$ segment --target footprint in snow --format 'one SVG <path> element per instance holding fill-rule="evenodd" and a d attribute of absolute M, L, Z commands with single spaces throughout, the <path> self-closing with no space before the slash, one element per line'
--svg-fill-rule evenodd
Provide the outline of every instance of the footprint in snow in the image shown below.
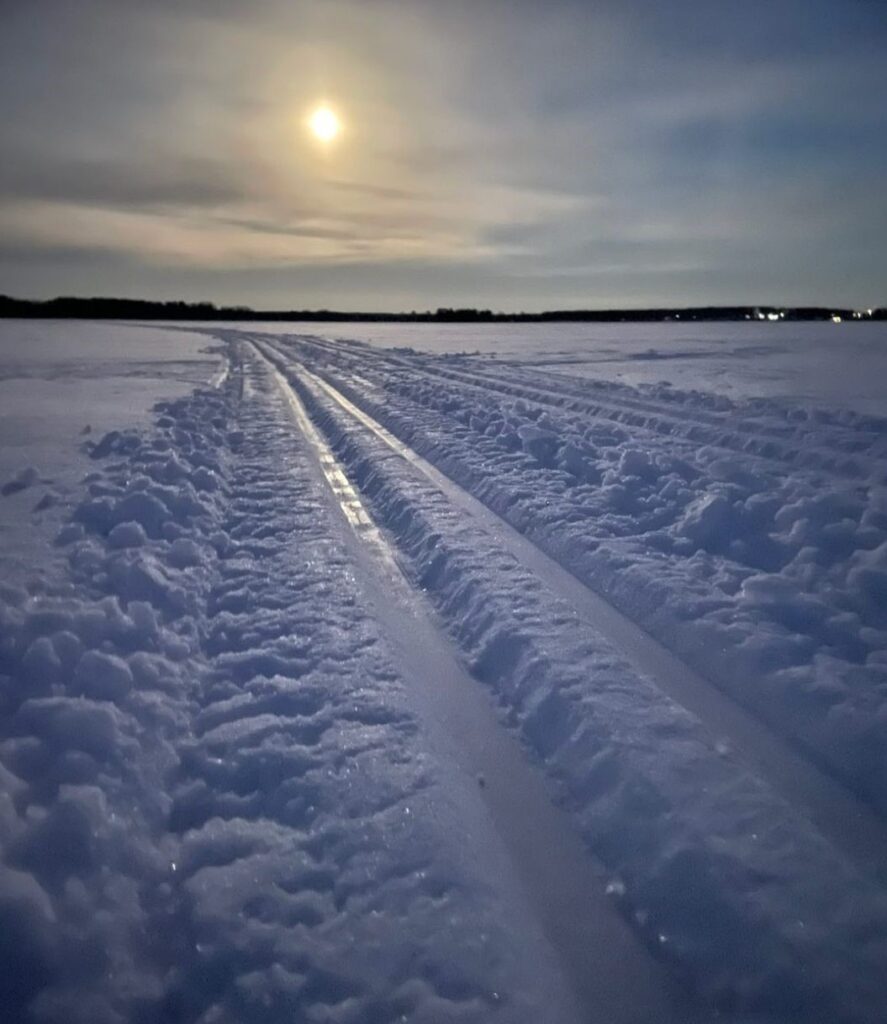
<path fill-rule="evenodd" d="M 37 470 L 32 466 L 28 466 L 22 470 L 0 488 L 0 493 L 4 496 L 9 496 L 25 489 L 34 484 L 38 478 Z"/>

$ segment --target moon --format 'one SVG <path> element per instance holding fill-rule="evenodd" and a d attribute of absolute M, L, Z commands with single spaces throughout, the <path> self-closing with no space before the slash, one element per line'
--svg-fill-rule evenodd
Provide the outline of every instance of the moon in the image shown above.
<path fill-rule="evenodd" d="M 309 128 L 316 139 L 323 143 L 330 143 L 341 133 L 342 127 L 340 119 L 334 111 L 326 106 L 321 106 L 312 113 L 308 122 Z"/>

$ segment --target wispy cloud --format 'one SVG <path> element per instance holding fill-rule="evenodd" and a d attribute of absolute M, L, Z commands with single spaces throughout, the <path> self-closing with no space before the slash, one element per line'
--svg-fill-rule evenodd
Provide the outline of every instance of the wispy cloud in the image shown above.
<path fill-rule="evenodd" d="M 490 301 L 520 293 L 520 304 L 622 302 L 646 289 L 654 302 L 679 279 L 681 301 L 729 300 L 760 281 L 784 288 L 784 302 L 831 296 L 848 301 L 874 301 L 887 264 L 887 242 L 872 237 L 872 219 L 884 214 L 881 183 L 887 170 L 887 77 L 876 42 L 887 42 L 887 23 L 879 6 L 848 0 L 839 20 L 826 0 L 757 2 L 733 10 L 693 0 L 672 4 L 557 1 L 553 7 L 517 2 L 303 0 L 178 4 L 165 0 L 85 0 L 79 5 L 45 0 L 12 9 L 0 47 L 0 123 L 6 151 L 0 170 L 0 272 L 4 289 L 43 294 L 65 279 L 77 250 L 91 269 L 105 261 L 106 291 L 179 281 L 221 301 L 340 301 L 343 284 L 385 308 L 409 288 L 442 301 Z M 346 125 L 341 144 L 322 153 L 303 131 L 307 111 L 321 99 L 338 105 Z"/>

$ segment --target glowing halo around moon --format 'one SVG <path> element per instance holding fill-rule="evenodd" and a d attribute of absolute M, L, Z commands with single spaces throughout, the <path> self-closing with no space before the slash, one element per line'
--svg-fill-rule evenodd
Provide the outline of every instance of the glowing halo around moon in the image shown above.
<path fill-rule="evenodd" d="M 308 120 L 308 126 L 310 131 L 318 141 L 324 144 L 328 144 L 334 141 L 340 134 L 342 130 L 342 124 L 336 113 L 329 107 L 324 105 L 317 108 L 310 116 Z"/>

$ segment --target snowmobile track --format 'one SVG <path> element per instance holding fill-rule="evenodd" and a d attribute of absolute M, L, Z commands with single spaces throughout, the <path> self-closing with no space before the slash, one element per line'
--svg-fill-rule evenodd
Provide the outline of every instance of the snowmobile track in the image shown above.
<path fill-rule="evenodd" d="M 578 385 L 573 381 L 557 379 L 557 390 L 545 388 L 538 381 L 526 382 L 519 366 L 503 362 L 495 366 L 496 376 L 492 376 L 485 364 L 472 364 L 470 373 L 450 366 L 433 366 L 398 355 L 372 352 L 374 359 L 400 369 L 413 376 L 444 380 L 475 393 L 489 391 L 617 425 L 632 433 L 667 439 L 689 450 L 696 450 L 701 445 L 761 460 L 768 465 L 786 467 L 852 480 L 861 478 L 882 453 L 867 451 L 867 444 L 878 443 L 879 437 L 867 442 L 856 429 L 831 446 L 805 443 L 802 429 L 796 427 L 774 428 L 757 423 L 745 413 L 720 414 L 702 410 L 674 409 L 664 402 L 620 394 L 617 403 L 591 380 Z M 300 344 L 312 346 L 339 360 L 352 353 L 318 339 L 300 340 Z"/>
<path fill-rule="evenodd" d="M 569 602 L 583 621 L 609 639 L 630 662 L 671 698 L 696 716 L 709 730 L 716 744 L 726 743 L 757 774 L 804 814 L 831 842 L 864 869 L 887 879 L 887 824 L 864 803 L 763 722 L 745 710 L 577 578 L 499 516 L 349 400 L 330 381 L 310 371 L 302 364 L 292 365 L 292 354 L 264 340 L 256 346 L 280 371 L 294 373 L 311 388 L 322 392 L 360 425 L 430 480 L 448 499 L 491 535 L 559 596 Z"/>
<path fill-rule="evenodd" d="M 639 942 L 606 893 L 607 873 L 592 857 L 565 814 L 553 802 L 540 773 L 531 765 L 517 740 L 500 723 L 486 694 L 460 665 L 444 632 L 397 562 L 396 555 L 272 354 L 258 343 L 253 347 L 268 368 L 290 409 L 295 424 L 314 453 L 316 463 L 347 526 L 341 533 L 361 573 L 361 584 L 406 676 L 422 682 L 420 715 L 436 743 L 478 779 L 483 801 L 576 997 L 582 1019 L 627 1024 L 654 1018 L 664 1024 L 687 1024 L 700 1019 L 662 967 Z"/>

